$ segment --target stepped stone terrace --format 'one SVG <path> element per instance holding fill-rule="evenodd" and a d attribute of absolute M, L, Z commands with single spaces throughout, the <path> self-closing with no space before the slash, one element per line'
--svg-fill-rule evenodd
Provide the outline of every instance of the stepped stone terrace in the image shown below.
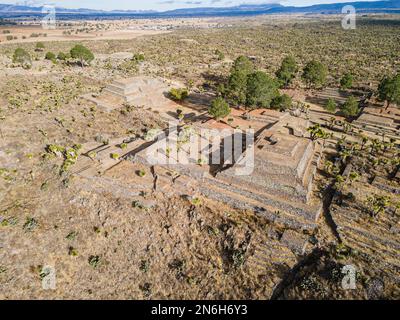
<path fill-rule="evenodd" d="M 353 124 L 357 127 L 366 131 L 377 134 L 384 134 L 388 137 L 392 138 L 397 139 L 400 133 L 400 112 L 398 108 L 392 107 L 385 110 L 380 104 L 376 103 L 372 100 L 367 107 L 363 109 L 363 112 L 357 120 Z"/>
<path fill-rule="evenodd" d="M 180 87 L 180 84 L 171 83 L 161 78 L 157 78 L 144 76 L 138 76 L 136 77 L 121 79 L 117 79 L 108 85 L 99 96 L 87 95 L 84 96 L 86 99 L 109 111 L 120 107 L 124 104 L 129 104 L 138 107 L 143 107 L 150 108 L 154 111 L 163 113 L 161 115 L 168 120 L 171 119 L 165 116 L 168 111 L 175 112 L 179 105 L 167 97 L 168 93 L 173 86 Z"/>
<path fill-rule="evenodd" d="M 322 210 L 322 205 L 319 200 L 312 198 L 312 184 L 321 155 L 322 146 L 301 135 L 301 131 L 306 135 L 305 130 L 292 131 L 292 127 L 297 123 L 297 128 L 307 127 L 306 121 L 286 114 L 283 119 L 276 122 L 272 127 L 266 128 L 257 132 L 254 138 L 250 138 L 245 131 L 238 133 L 234 130 L 222 130 L 220 143 L 210 143 L 209 137 L 199 136 L 198 131 L 202 127 L 194 127 L 196 139 L 192 139 L 185 144 L 180 144 L 180 149 L 178 153 L 172 148 L 166 147 L 172 142 L 179 142 L 183 131 L 174 135 L 157 141 L 152 146 L 128 157 L 135 162 L 154 167 L 160 172 L 170 171 L 169 176 L 184 176 L 191 181 L 193 194 L 200 193 L 209 198 L 226 203 L 236 208 L 254 210 L 276 223 L 288 228 L 299 230 L 313 230 Z M 149 148 L 160 152 L 171 160 L 164 163 L 155 164 L 149 160 Z M 231 149 L 232 144 L 228 144 L 229 151 L 221 141 L 231 136 L 237 136 L 232 140 L 239 139 L 240 151 Z M 211 161 L 217 153 L 220 157 L 221 161 L 217 164 Z M 201 157 L 191 152 L 192 147 L 199 148 Z M 180 157 L 179 153 L 189 155 L 183 163 L 179 161 Z M 206 159 L 210 160 L 203 163 L 199 159 Z M 157 178 L 163 180 L 163 174 Z M 251 168 L 247 167 L 250 159 Z"/>
<path fill-rule="evenodd" d="M 107 86 L 104 91 L 104 94 L 112 95 L 118 97 L 122 99 L 127 103 L 131 103 L 135 105 L 152 105 L 154 104 L 163 97 L 165 92 L 168 91 L 168 85 L 161 80 L 156 78 L 146 77 L 137 77 L 133 78 L 122 79 L 116 80 Z"/>

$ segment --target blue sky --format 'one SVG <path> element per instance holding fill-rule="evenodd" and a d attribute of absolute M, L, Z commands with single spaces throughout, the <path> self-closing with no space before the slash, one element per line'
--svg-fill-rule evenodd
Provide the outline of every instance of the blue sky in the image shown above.
<path fill-rule="evenodd" d="M 354 0 L 283 0 L 269 0 L 259 1 L 255 0 L 251 1 L 241 0 L 46 0 L 0 0 L 0 3 L 17 4 L 25 4 L 35 6 L 40 6 L 44 4 L 54 4 L 58 6 L 69 8 L 87 8 L 111 10 L 114 9 L 129 10 L 157 10 L 161 11 L 181 8 L 211 6 L 218 7 L 239 5 L 239 4 L 270 3 L 280 3 L 287 6 L 288 5 L 300 6 L 324 3 L 334 3 L 356 1 Z"/>

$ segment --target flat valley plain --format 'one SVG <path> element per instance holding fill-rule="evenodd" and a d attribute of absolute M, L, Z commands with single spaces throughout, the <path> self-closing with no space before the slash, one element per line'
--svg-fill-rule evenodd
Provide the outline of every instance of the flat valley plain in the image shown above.
<path fill-rule="evenodd" d="M 367 254 L 349 254 L 337 240 L 328 215 L 322 216 L 314 233 L 310 235 L 310 249 L 304 256 L 296 256 L 288 262 L 277 255 L 255 264 L 251 247 L 280 237 L 285 230 L 252 211 L 237 210 L 205 198 L 196 203 L 176 195 L 143 195 L 143 203 L 150 203 L 149 208 L 132 205 L 133 198 L 114 195 L 112 191 L 96 190 L 74 178 L 74 169 L 66 176 L 59 176 L 62 159 L 49 159 L 45 157 L 47 145 L 55 144 L 67 147 L 89 144 L 105 138 L 110 140 L 139 135 L 153 128 L 165 128 L 168 124 L 149 109 L 124 107 L 108 112 L 81 98 L 86 94 L 97 94 L 114 79 L 143 75 L 174 80 L 200 92 L 215 92 L 220 80 L 227 76 L 234 60 L 241 55 L 250 56 L 258 69 L 274 74 L 285 56 L 292 55 L 301 67 L 314 58 L 329 67 L 328 85 L 336 86 L 342 75 L 348 71 L 355 75 L 355 86 L 376 88 L 383 75 L 400 69 L 400 16 L 372 15 L 358 18 L 356 30 L 342 30 L 340 16 L 265 16 L 241 18 L 134 21 L 69 22 L 59 30 L 42 30 L 36 26 L 0 26 L 0 299 L 294 299 L 371 299 L 371 281 L 385 275 L 386 261 L 371 261 Z M 90 66 L 82 67 L 44 59 L 46 52 L 68 52 L 77 43 L 85 45 L 94 53 L 95 59 Z M 356 290 L 342 290 L 340 269 L 347 264 L 356 265 L 360 281 Z M 24 48 L 33 56 L 32 68 L 28 70 L 12 65 L 12 55 L 17 47 Z M 43 266 L 54 266 L 57 274 L 56 290 L 42 290 Z M 387 281 L 378 296 L 388 299 L 399 298 L 399 283 Z M 143 54 L 146 60 L 138 64 L 122 58 L 120 53 Z M 297 79 L 294 85 L 300 97 L 306 90 Z M 315 192 L 331 182 L 322 180 L 321 173 Z M 136 175 L 128 165 L 120 175 Z M 37 42 L 44 42 L 44 51 L 34 50 Z M 17 39 L 7 41 L 6 34 L 16 35 Z M 244 248 L 250 248 L 241 255 L 236 254 Z"/>

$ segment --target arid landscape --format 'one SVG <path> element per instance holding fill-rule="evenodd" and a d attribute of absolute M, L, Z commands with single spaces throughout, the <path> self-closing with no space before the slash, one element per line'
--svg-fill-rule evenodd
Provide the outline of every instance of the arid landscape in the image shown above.
<path fill-rule="evenodd" d="M 0 299 L 249 299 L 253 300 L 286 299 L 400 299 L 400 293 L 400 15 L 366 14 L 358 17 L 356 30 L 342 29 L 340 15 L 272 15 L 271 16 L 101 20 L 61 20 L 56 29 L 44 30 L 37 22 L 25 20 L 14 24 L 1 23 L 0 28 Z M 221 144 L 187 163 L 153 163 L 147 158 L 149 150 L 160 150 L 167 131 L 175 141 L 178 149 L 164 148 L 164 157 L 170 160 L 189 150 L 204 129 L 223 133 L 223 139 L 250 129 L 256 133 L 249 143 L 248 135 L 240 133 L 240 155 L 230 163 L 225 155 L 233 152 Z M 236 175 L 242 161 L 250 151 L 255 155 L 250 175 Z M 49 274 L 49 266 L 55 272 L 56 286 L 51 290 L 43 289 L 43 281 Z M 347 267 L 354 269 L 355 288 L 346 288 L 344 284 Z M 215 154 L 223 154 L 223 163 L 208 163 Z"/>

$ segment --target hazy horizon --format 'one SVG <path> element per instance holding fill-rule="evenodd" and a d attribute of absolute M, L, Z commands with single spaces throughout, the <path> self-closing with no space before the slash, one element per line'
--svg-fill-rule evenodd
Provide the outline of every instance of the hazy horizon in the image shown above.
<path fill-rule="evenodd" d="M 50 4 L 66 8 L 75 9 L 82 8 L 104 10 L 149 10 L 164 11 L 182 8 L 211 7 L 229 7 L 246 4 L 256 4 L 279 3 L 286 6 L 305 6 L 317 4 L 341 3 L 350 2 L 354 2 L 354 0 L 285 0 L 249 1 L 227 0 L 196 0 L 192 1 L 180 0 L 148 0 L 145 2 L 141 1 L 115 0 L 110 3 L 110 1 L 102 0 L 78 0 L 80 1 L 73 0 L 65 1 L 67 0 L 50 1 L 34 0 L 20 1 L 0 0 L 0 4 L 9 4 L 33 6 L 41 6 L 45 4 Z M 378 0 L 363 0 L 359 2 L 367 2 L 376 1 Z"/>

